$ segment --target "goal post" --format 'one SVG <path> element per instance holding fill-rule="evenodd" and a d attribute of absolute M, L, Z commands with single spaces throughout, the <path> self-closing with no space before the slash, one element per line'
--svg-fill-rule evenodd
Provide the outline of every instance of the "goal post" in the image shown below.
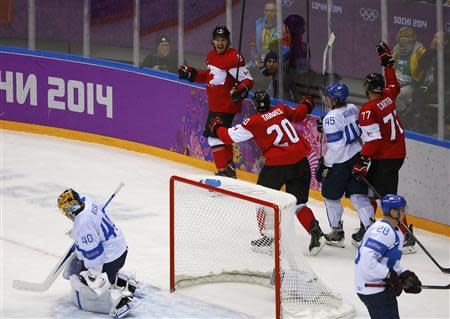
<path fill-rule="evenodd" d="M 302 253 L 296 231 L 303 231 L 295 217 L 296 198 L 292 195 L 243 181 L 223 177 L 202 175 L 188 177 L 171 176 L 170 183 L 170 292 L 186 286 L 218 282 L 241 282 L 259 284 L 274 290 L 274 313 L 276 318 L 298 317 L 329 318 L 352 318 L 355 312 L 354 307 L 324 284 L 312 270 Z M 261 238 L 269 241 L 260 246 Z"/>

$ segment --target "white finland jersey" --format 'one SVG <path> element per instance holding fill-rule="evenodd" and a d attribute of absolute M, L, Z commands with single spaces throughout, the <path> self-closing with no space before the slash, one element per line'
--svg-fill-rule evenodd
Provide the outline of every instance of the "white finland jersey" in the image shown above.
<path fill-rule="evenodd" d="M 399 275 L 404 271 L 400 266 L 404 237 L 403 233 L 397 228 L 393 228 L 387 221 L 381 220 L 373 224 L 366 232 L 360 244 L 355 260 L 355 284 L 357 293 L 366 295 L 378 293 L 384 290 L 384 287 L 365 287 L 366 283 L 384 284 L 384 280 L 388 274 L 390 268 L 393 268 Z"/>
<path fill-rule="evenodd" d="M 361 131 L 358 125 L 358 108 L 353 104 L 347 104 L 347 105 L 331 110 L 328 112 L 323 121 L 323 130 L 326 135 L 327 145 L 327 151 L 324 157 L 324 165 L 331 168 L 335 163 L 343 163 L 350 159 L 362 149 L 362 147 L 359 139 L 361 134 Z"/>
<path fill-rule="evenodd" d="M 102 206 L 97 204 L 89 196 L 80 197 L 85 204 L 85 209 L 75 217 L 72 235 L 75 241 L 76 252 L 79 259 L 83 261 L 86 268 L 95 268 L 100 272 L 104 263 L 108 263 L 113 261 L 122 255 L 127 249 L 127 245 L 125 239 L 120 230 L 112 221 L 107 214 L 106 211 L 102 211 Z"/>

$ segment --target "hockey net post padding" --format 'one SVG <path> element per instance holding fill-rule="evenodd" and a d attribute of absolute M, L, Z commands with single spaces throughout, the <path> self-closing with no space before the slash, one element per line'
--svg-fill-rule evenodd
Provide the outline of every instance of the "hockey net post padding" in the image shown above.
<path fill-rule="evenodd" d="M 226 282 L 238 282 L 253 283 L 275 289 L 274 308 L 276 318 L 298 317 L 321 318 L 350 318 L 354 316 L 354 307 L 323 283 L 312 270 L 304 257 L 296 234 L 298 223 L 295 217 L 296 198 L 290 194 L 284 193 L 246 182 L 225 177 L 198 176 L 184 177 L 172 176 L 170 180 L 170 291 L 184 287 L 203 283 Z M 261 237 L 261 233 L 274 240 L 265 254 L 255 249 L 251 242 Z M 212 179 L 220 181 L 220 187 L 210 186 L 199 181 Z M 258 213 L 264 211 L 263 228 Z"/>

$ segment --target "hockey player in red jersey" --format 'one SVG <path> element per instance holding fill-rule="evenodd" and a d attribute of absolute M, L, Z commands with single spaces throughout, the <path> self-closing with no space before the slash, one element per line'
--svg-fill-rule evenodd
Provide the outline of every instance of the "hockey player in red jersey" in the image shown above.
<path fill-rule="evenodd" d="M 180 66 L 179 71 L 179 79 L 186 79 L 191 82 L 206 83 L 206 90 L 208 98 L 208 107 L 209 111 L 204 132 L 204 136 L 208 138 L 208 142 L 211 147 L 213 159 L 218 171 L 217 175 L 226 176 L 236 178 L 236 174 L 233 159 L 233 150 L 231 145 L 224 145 L 220 140 L 213 136 L 209 128 L 212 119 L 219 117 L 226 127 L 231 127 L 234 116 L 242 111 L 242 100 L 246 98 L 253 85 L 253 79 L 248 69 L 245 65 L 245 60 L 236 49 L 229 47 L 230 43 L 230 33 L 226 26 L 217 26 L 212 33 L 213 38 L 212 43 L 214 48 L 207 54 L 206 60 L 207 70 L 197 70 L 189 66 Z"/>
<path fill-rule="evenodd" d="M 395 62 L 390 49 L 387 44 L 382 42 L 376 47 L 385 73 L 386 84 L 381 74 L 372 73 L 367 76 L 364 85 L 368 101 L 361 107 L 358 120 L 361 128 L 364 145 L 361 151 L 361 159 L 354 167 L 354 174 L 358 177 L 365 177 L 382 197 L 387 194 L 397 194 L 399 177 L 399 171 L 404 161 L 406 154 L 404 128 L 397 114 L 395 101 L 400 92 L 400 85 L 397 79 L 393 66 Z M 414 240 L 403 227 L 402 231 L 406 234 L 404 248 L 404 253 L 414 253 Z M 365 229 L 361 227 L 360 239 L 364 236 Z M 403 223 L 407 225 L 405 216 Z"/>
<path fill-rule="evenodd" d="M 244 120 L 243 123 L 230 128 L 226 127 L 220 118 L 216 118 L 211 121 L 211 132 L 228 145 L 249 140 L 253 138 L 265 157 L 265 164 L 259 175 L 257 184 L 273 189 L 279 190 L 286 184 L 286 192 L 293 194 L 297 199 L 296 215 L 299 221 L 311 236 L 309 248 L 312 255 L 318 254 L 325 243 L 324 235 L 311 209 L 305 205 L 308 201 L 311 176 L 310 166 L 307 157 L 311 150 L 310 143 L 303 137 L 298 135 L 292 123 L 303 120 L 314 107 L 313 100 L 308 97 L 303 97 L 299 105 L 294 109 L 282 104 L 270 109 L 270 96 L 264 91 L 255 91 L 252 102 L 257 113 Z M 266 237 L 264 232 L 265 218 L 265 212 L 258 211 L 257 218 L 262 238 L 252 241 L 252 246 L 271 246 L 274 238 Z"/>

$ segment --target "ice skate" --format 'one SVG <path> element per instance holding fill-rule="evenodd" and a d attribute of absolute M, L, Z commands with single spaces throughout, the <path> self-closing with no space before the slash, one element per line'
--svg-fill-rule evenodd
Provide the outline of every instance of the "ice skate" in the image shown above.
<path fill-rule="evenodd" d="M 313 227 L 310 232 L 311 238 L 309 249 L 310 253 L 314 256 L 318 254 L 323 248 L 325 244 L 326 240 L 317 220 L 315 220 L 311 222 L 311 223 Z"/>
<path fill-rule="evenodd" d="M 356 232 L 352 234 L 352 244 L 356 247 L 358 248 L 362 239 L 363 238 L 366 231 L 366 229 L 362 223 L 360 223 L 360 227 Z"/>
<path fill-rule="evenodd" d="M 220 171 L 215 174 L 217 176 L 223 176 L 231 178 L 237 179 L 237 177 L 234 163 L 233 162 L 229 162 L 223 171 Z"/>
<path fill-rule="evenodd" d="M 133 295 L 131 292 L 123 290 L 119 292 L 120 296 L 116 305 L 112 307 L 110 312 L 109 314 L 111 319 L 117 319 L 125 317 L 125 316 L 139 306 L 143 300 L 142 298 L 139 298 Z M 111 291 L 111 295 L 115 294 Z M 119 289 L 114 289 L 117 290 Z"/>
<path fill-rule="evenodd" d="M 331 232 L 325 235 L 326 243 L 328 245 L 343 248 L 345 247 L 345 241 L 344 243 L 345 238 L 345 234 L 343 229 L 343 225 L 342 221 L 338 223 L 337 227 L 333 227 Z"/>
<path fill-rule="evenodd" d="M 262 237 L 256 240 L 252 240 L 251 243 L 251 247 L 252 251 L 259 253 L 261 253 L 271 255 L 273 251 L 273 239 L 265 236 Z"/>
<path fill-rule="evenodd" d="M 416 250 L 414 246 L 415 246 L 416 242 L 415 240 L 408 231 L 405 233 L 404 240 L 403 248 L 402 252 L 405 254 L 411 254 L 416 253 Z M 411 223 L 408 227 L 411 232 L 413 232 L 413 226 Z"/>

